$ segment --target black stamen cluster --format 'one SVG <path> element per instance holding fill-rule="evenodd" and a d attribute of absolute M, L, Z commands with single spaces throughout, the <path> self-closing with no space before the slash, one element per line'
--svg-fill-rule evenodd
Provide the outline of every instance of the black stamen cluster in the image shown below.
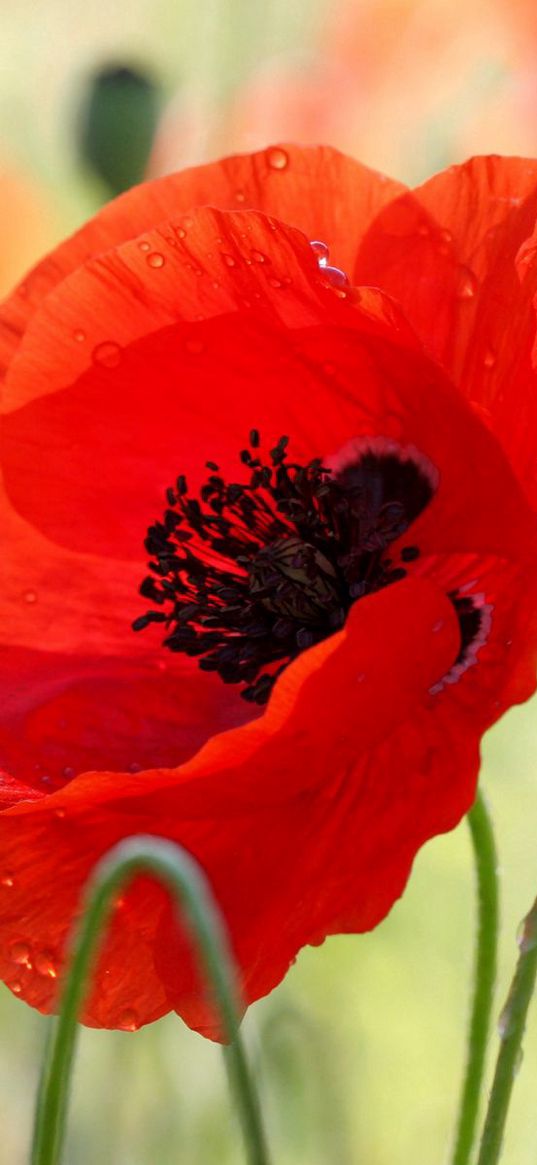
<path fill-rule="evenodd" d="M 247 482 L 225 482 L 215 462 L 207 462 L 209 474 L 197 497 L 191 497 L 183 474 L 166 493 L 168 506 L 162 519 L 150 527 L 145 544 L 152 561 L 139 591 L 156 606 L 135 620 L 133 628 L 140 631 L 153 621 L 166 625 L 165 647 L 198 658 L 200 668 L 217 672 L 224 682 L 244 685 L 241 694 L 245 699 L 264 705 L 277 675 L 300 652 L 342 627 L 352 602 L 405 576 L 406 570 L 386 557 L 386 546 L 401 534 L 432 497 L 433 488 L 414 462 L 401 460 L 395 452 L 380 453 L 365 450 L 355 465 L 335 475 L 316 458 L 305 465 L 289 463 L 287 455 L 288 437 L 282 436 L 265 462 L 259 454 L 260 434 L 252 429 L 249 445 L 239 456 L 248 474 Z M 410 546 L 400 559 L 410 562 L 420 551 Z"/>

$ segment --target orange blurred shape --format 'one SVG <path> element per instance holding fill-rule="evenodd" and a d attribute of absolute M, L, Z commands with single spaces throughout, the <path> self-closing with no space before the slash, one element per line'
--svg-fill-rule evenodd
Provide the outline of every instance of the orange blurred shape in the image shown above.
<path fill-rule="evenodd" d="M 55 241 L 57 236 L 52 209 L 47 203 L 46 196 L 36 183 L 7 165 L 0 158 L 0 299 L 5 296 L 25 273 Z"/>
<path fill-rule="evenodd" d="M 324 8 L 307 48 L 266 59 L 238 86 L 225 104 L 197 95 L 176 102 L 163 122 L 150 173 L 163 173 L 225 153 L 249 151 L 280 139 L 308 145 L 325 141 L 371 165 L 411 182 L 421 180 L 427 173 L 474 153 L 535 154 L 537 139 L 537 8 L 527 0 L 474 0 L 466 5 L 440 0 L 335 0 Z"/>

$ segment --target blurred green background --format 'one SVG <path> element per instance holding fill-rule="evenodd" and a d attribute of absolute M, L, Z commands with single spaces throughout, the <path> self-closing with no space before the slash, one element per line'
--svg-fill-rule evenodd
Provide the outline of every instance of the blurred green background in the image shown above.
<path fill-rule="evenodd" d="M 473 152 L 531 153 L 537 150 L 537 20 L 530 3 L 387 0 L 165 0 L 22 1 L 2 8 L 0 107 L 0 291 L 4 291 L 46 249 L 107 198 L 110 188 L 95 169 L 95 147 L 81 142 L 90 78 L 104 66 L 135 67 L 154 85 L 154 106 L 143 131 L 160 114 L 146 169 L 152 175 L 232 151 L 265 145 L 270 140 L 328 141 L 405 180 L 414 181 Z M 243 1027 L 258 1074 L 275 1165 L 430 1165 L 447 1161 L 462 1069 L 475 925 L 472 864 L 466 823 L 453 834 L 430 843 L 419 856 L 407 893 L 384 924 L 370 936 L 333 938 L 321 948 L 303 951 L 282 987 L 251 1010 Z M 136 1034 L 83 1032 L 75 1084 L 66 1163 L 73 1165 L 223 1165 L 240 1161 L 242 1152 L 219 1051 L 170 1017 Z M 495 816 L 502 872 L 502 949 L 497 1012 L 503 1001 L 516 959 L 515 931 L 537 890 L 537 703 L 513 711 L 485 739 L 483 779 Z M 0 1160 L 7 1165 L 23 1165 L 27 1158 L 37 1071 L 46 1022 L 0 988 Z M 537 1011 L 534 1007 L 508 1128 L 505 1165 L 537 1165 Z"/>

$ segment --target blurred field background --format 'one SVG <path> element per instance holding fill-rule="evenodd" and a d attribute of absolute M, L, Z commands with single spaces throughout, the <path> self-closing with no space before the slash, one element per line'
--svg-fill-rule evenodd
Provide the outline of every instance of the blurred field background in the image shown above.
<path fill-rule="evenodd" d="M 0 73 L 0 294 L 41 254 L 107 197 L 106 187 L 79 157 L 78 133 L 89 77 L 103 65 L 125 65 L 142 70 L 157 86 L 162 115 L 147 168 L 153 175 L 229 152 L 265 145 L 269 140 L 327 141 L 411 183 L 473 152 L 535 153 L 537 149 L 537 10 L 523 0 L 468 0 L 464 5 L 448 0 L 181 0 L 46 0 L 20 0 L 1 4 Z M 257 1069 L 275 1165 L 436 1165 L 447 1161 L 463 1061 L 475 918 L 469 841 L 464 823 L 455 834 L 432 842 L 420 855 L 408 891 L 386 922 L 371 936 L 332 939 L 319 949 L 303 951 L 283 986 L 250 1011 L 244 1030 Z M 66 1165 L 230 1165 L 243 1159 L 236 1124 L 229 1107 L 220 1053 L 171 1017 L 137 1034 L 83 1032 L 73 1098 Z M 503 1001 L 516 959 L 515 928 L 537 891 L 537 703 L 512 711 L 485 740 L 483 778 L 494 811 L 502 871 L 502 951 L 497 1012 Z M 36 1077 L 46 1022 L 0 988 L 0 1162 L 21 1165 L 27 1160 Z M 537 1165 L 537 1005 L 529 1028 L 508 1129 L 505 1165 Z"/>

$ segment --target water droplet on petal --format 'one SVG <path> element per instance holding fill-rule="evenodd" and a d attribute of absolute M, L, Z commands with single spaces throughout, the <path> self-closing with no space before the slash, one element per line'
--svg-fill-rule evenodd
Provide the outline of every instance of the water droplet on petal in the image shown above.
<path fill-rule="evenodd" d="M 317 259 L 319 267 L 326 268 L 329 258 L 329 249 L 326 243 L 320 240 L 310 240 L 310 245 Z"/>
<path fill-rule="evenodd" d="M 12 873 L 4 873 L 0 878 L 0 885 L 6 888 L 12 888 L 14 885 L 14 879 Z"/>
<path fill-rule="evenodd" d="M 24 592 L 24 601 L 31 605 L 37 603 L 37 593 L 34 589 L 29 589 Z"/>
<path fill-rule="evenodd" d="M 450 248 L 453 238 L 451 231 L 446 228 L 440 230 L 438 234 L 438 240 L 440 253 L 447 254 Z"/>
<path fill-rule="evenodd" d="M 252 258 L 258 263 L 262 264 L 268 262 L 267 256 L 262 252 L 258 250 L 254 249 L 251 253 Z"/>
<path fill-rule="evenodd" d="M 234 256 L 228 253 L 222 252 L 222 258 L 223 262 L 229 267 L 233 267 L 237 265 Z"/>
<path fill-rule="evenodd" d="M 266 152 L 266 156 L 267 162 L 270 168 L 276 170 L 282 170 L 286 169 L 289 163 L 289 157 L 286 151 L 280 147 L 271 147 Z"/>
<path fill-rule="evenodd" d="M 289 277 L 283 277 L 271 276 L 268 278 L 268 282 L 273 288 L 280 289 L 290 286 L 292 281 Z"/>
<path fill-rule="evenodd" d="M 86 337 L 86 332 L 81 329 L 76 329 L 73 333 L 73 338 L 77 343 L 81 343 L 85 341 Z"/>
<path fill-rule="evenodd" d="M 240 189 L 235 192 L 235 197 L 237 202 L 241 203 L 245 203 L 246 197 L 245 192 L 241 189 Z"/>
<path fill-rule="evenodd" d="M 12 992 L 16 995 L 20 995 L 22 991 L 22 984 L 17 980 L 7 982 L 7 985 Z"/>
<path fill-rule="evenodd" d="M 62 773 L 63 777 L 67 780 L 71 780 L 75 775 L 75 769 L 71 766 L 64 766 Z"/>
<path fill-rule="evenodd" d="M 58 974 L 57 968 L 54 956 L 48 951 L 41 951 L 36 954 L 34 961 L 36 970 L 41 976 L 56 979 Z"/>
<path fill-rule="evenodd" d="M 128 772 L 135 774 L 140 772 L 142 767 L 138 762 L 132 762 L 128 767 Z"/>
<path fill-rule="evenodd" d="M 182 221 L 183 222 L 183 226 L 185 230 L 185 235 L 187 230 L 193 226 L 193 221 L 192 217 L 188 216 L 185 216 Z"/>
<path fill-rule="evenodd" d="M 136 1012 L 132 1009 L 125 1009 L 120 1016 L 118 1020 L 118 1029 L 125 1031 L 136 1031 L 139 1026 L 139 1020 Z"/>
<path fill-rule="evenodd" d="M 489 368 L 493 367 L 496 362 L 496 355 L 492 348 L 488 348 L 485 352 L 483 360 L 485 367 Z"/>
<path fill-rule="evenodd" d="M 118 366 L 121 360 L 122 352 L 120 345 L 112 341 L 104 341 L 96 346 L 93 351 L 92 356 L 94 363 L 106 368 L 114 368 Z"/>
<path fill-rule="evenodd" d="M 338 289 L 343 289 L 349 287 L 349 279 L 346 273 L 342 270 L 333 266 L 328 265 L 321 269 L 323 276 L 330 284 L 330 285 Z"/>
<path fill-rule="evenodd" d="M 30 946 L 26 943 L 21 941 L 16 941 L 11 945 L 10 952 L 11 958 L 14 963 L 18 965 L 27 967 L 29 970 L 32 967 Z"/>
<path fill-rule="evenodd" d="M 475 296 L 479 285 L 477 277 L 471 269 L 465 266 L 461 266 L 458 272 L 457 293 L 457 297 L 462 300 L 471 299 Z"/>
<path fill-rule="evenodd" d="M 66 816 L 66 810 L 60 806 L 59 808 L 55 809 L 53 814 L 54 818 L 60 821 L 64 820 Z"/>
<path fill-rule="evenodd" d="M 159 252 L 154 251 L 147 255 L 146 261 L 148 265 L 152 268 L 157 269 L 163 267 L 165 263 L 165 259 L 163 255 Z"/>
<path fill-rule="evenodd" d="M 149 252 L 150 250 L 150 244 L 147 240 L 143 240 L 139 242 L 139 249 L 144 252 Z"/>

